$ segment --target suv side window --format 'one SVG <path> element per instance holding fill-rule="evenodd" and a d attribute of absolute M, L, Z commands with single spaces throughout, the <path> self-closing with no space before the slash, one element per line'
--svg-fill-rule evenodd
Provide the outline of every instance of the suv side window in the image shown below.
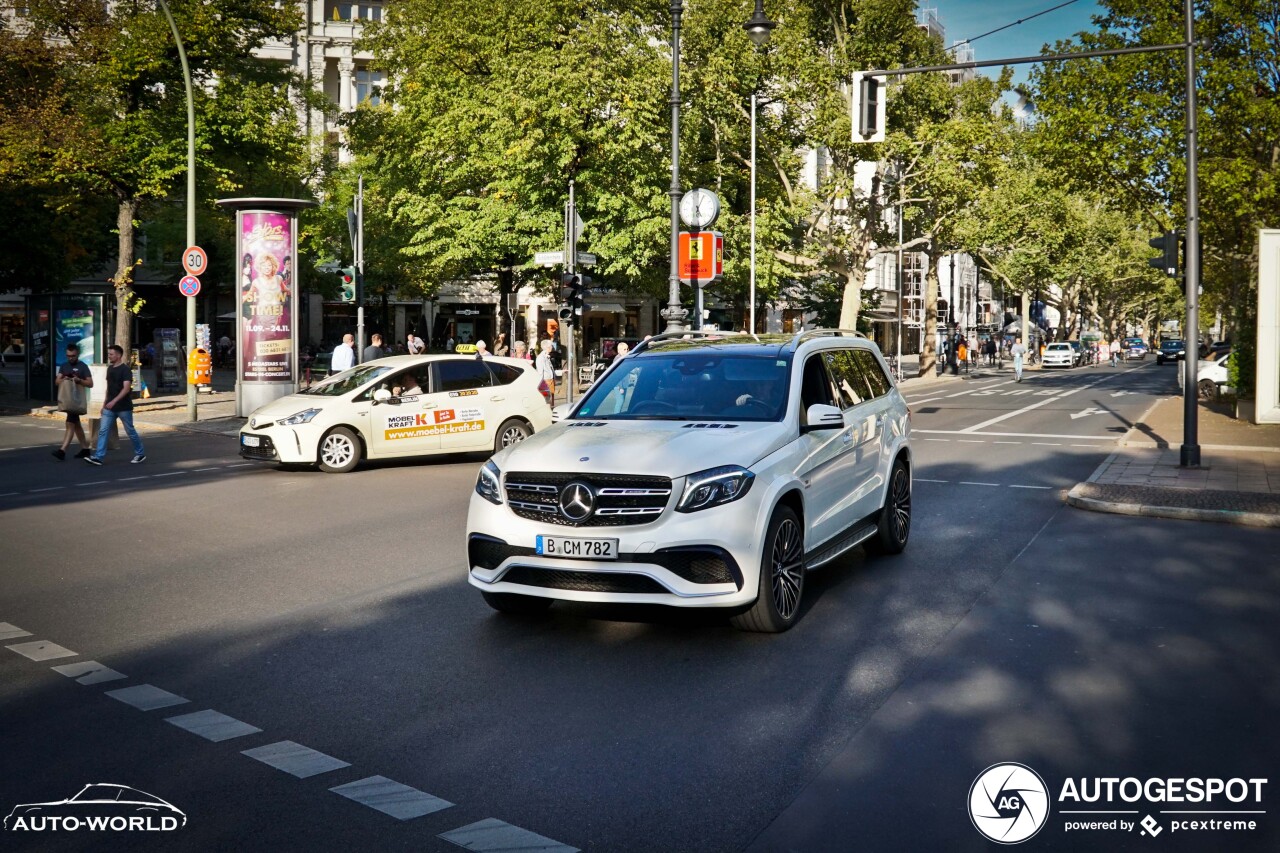
<path fill-rule="evenodd" d="M 487 387 L 493 384 L 493 377 L 483 360 L 471 359 L 450 359 L 436 362 L 436 374 L 437 382 L 432 392 L 459 391 Z"/>
<path fill-rule="evenodd" d="M 837 406 L 837 398 L 824 362 L 824 353 L 816 353 L 808 358 L 804 365 L 801 383 L 801 406 L 800 415 L 802 424 L 807 424 L 807 411 L 810 406 L 818 404 Z"/>
<path fill-rule="evenodd" d="M 846 410 L 872 397 L 864 372 L 855 359 L 855 352 L 851 350 L 835 350 L 822 353 L 839 395 L 840 407 Z"/>
<path fill-rule="evenodd" d="M 871 351 L 863 349 L 854 350 L 851 354 L 862 369 L 872 393 L 873 398 L 881 397 L 889 393 L 892 385 L 879 362 Z"/>

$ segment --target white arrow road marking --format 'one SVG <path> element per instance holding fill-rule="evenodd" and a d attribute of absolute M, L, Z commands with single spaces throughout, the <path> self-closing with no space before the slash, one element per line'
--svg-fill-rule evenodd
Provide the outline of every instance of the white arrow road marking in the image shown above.
<path fill-rule="evenodd" d="M 1080 412 L 1071 414 L 1070 416 L 1073 420 L 1090 415 L 1103 414 L 1107 414 L 1106 410 L 1095 407 L 1090 407 Z"/>
<path fill-rule="evenodd" d="M 1119 397 L 1127 395 L 1132 395 L 1136 393 L 1131 391 L 1125 390 L 1121 390 L 1111 394 L 1110 396 L 1115 397 Z"/>

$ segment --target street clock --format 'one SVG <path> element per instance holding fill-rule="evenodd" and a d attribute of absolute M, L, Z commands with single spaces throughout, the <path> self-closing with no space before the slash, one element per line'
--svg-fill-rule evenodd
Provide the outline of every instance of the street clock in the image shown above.
<path fill-rule="evenodd" d="M 698 188 L 690 191 L 683 196 L 680 202 L 679 210 L 682 221 L 689 227 L 700 230 L 708 227 L 715 222 L 720 210 L 720 200 L 714 192 L 703 188 Z"/>

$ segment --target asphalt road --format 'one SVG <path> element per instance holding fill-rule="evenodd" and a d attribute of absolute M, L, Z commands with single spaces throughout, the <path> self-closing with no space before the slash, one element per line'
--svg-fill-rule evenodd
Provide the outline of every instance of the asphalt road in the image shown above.
<path fill-rule="evenodd" d="M 1009 695 L 999 678 L 988 691 L 980 662 L 1017 648 L 1016 662 L 996 673 L 1013 682 L 1080 650 L 1069 643 L 1032 644 L 1004 630 L 1026 607 L 1063 611 L 1096 630 L 1085 653 L 1103 657 L 1127 606 L 1176 609 L 1159 586 L 1124 575 L 1095 587 L 1088 571 L 1126 572 L 1153 564 L 1173 580 L 1205 567 L 1255 566 L 1275 535 L 1222 526 L 1098 516 L 1064 507 L 1061 493 L 1087 477 L 1175 374 L 1148 363 L 942 384 L 911 392 L 917 459 L 912 542 L 902 557 L 869 561 L 860 550 L 810 578 L 802 622 L 780 637 L 739 634 L 720 615 L 557 604 L 546 618 L 515 619 L 492 613 L 465 581 L 464 517 L 479 458 L 365 466 L 344 477 L 242 464 L 227 437 L 144 431 L 149 460 L 130 466 L 127 447 L 112 453 L 103 469 L 48 456 L 62 427 L 30 418 L 0 417 L 0 644 L 23 651 L 0 650 L 0 808 L 67 798 L 91 781 L 124 784 L 162 797 L 188 815 L 183 829 L 146 835 L 45 832 L 17 838 L 17 849 L 378 849 L 457 850 L 442 834 L 473 848 L 662 851 L 949 849 L 984 844 L 959 805 L 978 770 L 1020 753 L 989 732 L 975 740 L 961 728 L 983 722 L 984 697 Z M 1073 676 L 1084 697 L 1107 696 L 1104 711 L 1051 691 L 1027 705 L 1050 720 L 1082 716 L 1098 737 L 1026 723 L 1013 746 L 1100 774 L 1125 757 L 1123 734 L 1158 699 L 1222 713 L 1209 697 L 1126 689 L 1115 671 L 1083 668 Z M 1243 625 L 1227 644 L 1258 686 L 1255 694 L 1227 692 L 1242 729 L 1216 731 L 1213 740 L 1233 762 L 1248 741 L 1254 759 L 1276 757 L 1255 726 L 1280 706 L 1274 665 L 1275 633 L 1253 623 L 1280 608 L 1280 581 L 1273 566 L 1252 577 L 1253 604 L 1238 604 Z M 929 692 L 930 707 L 948 708 L 948 689 L 957 707 L 904 733 L 905 709 Z M 126 677 L 104 682 L 79 670 L 51 669 L 88 660 Z M 430 812 L 403 821 L 370 807 L 375 802 Z M 120 699 L 176 703 L 144 710 L 107 694 L 147 685 L 162 689 L 121 694 Z M 192 714 L 188 726 L 235 736 L 214 742 L 166 720 Z M 1231 606 L 1235 579 L 1216 577 L 1203 582 Z M 266 747 L 290 773 L 241 753 Z M 375 777 L 393 780 L 353 786 L 354 801 L 329 790 Z M 1075 839 L 1087 849 L 1109 849 L 1105 838 Z M 1082 588 L 1097 614 L 1079 614 Z"/>

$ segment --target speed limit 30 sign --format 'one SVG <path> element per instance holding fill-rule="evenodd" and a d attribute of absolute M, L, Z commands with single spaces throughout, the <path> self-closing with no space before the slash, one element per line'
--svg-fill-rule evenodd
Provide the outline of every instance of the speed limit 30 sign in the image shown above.
<path fill-rule="evenodd" d="M 198 276 L 204 273 L 207 265 L 207 256 L 204 250 L 196 245 L 186 248 L 183 254 L 183 265 L 186 272 L 194 276 Z"/>

